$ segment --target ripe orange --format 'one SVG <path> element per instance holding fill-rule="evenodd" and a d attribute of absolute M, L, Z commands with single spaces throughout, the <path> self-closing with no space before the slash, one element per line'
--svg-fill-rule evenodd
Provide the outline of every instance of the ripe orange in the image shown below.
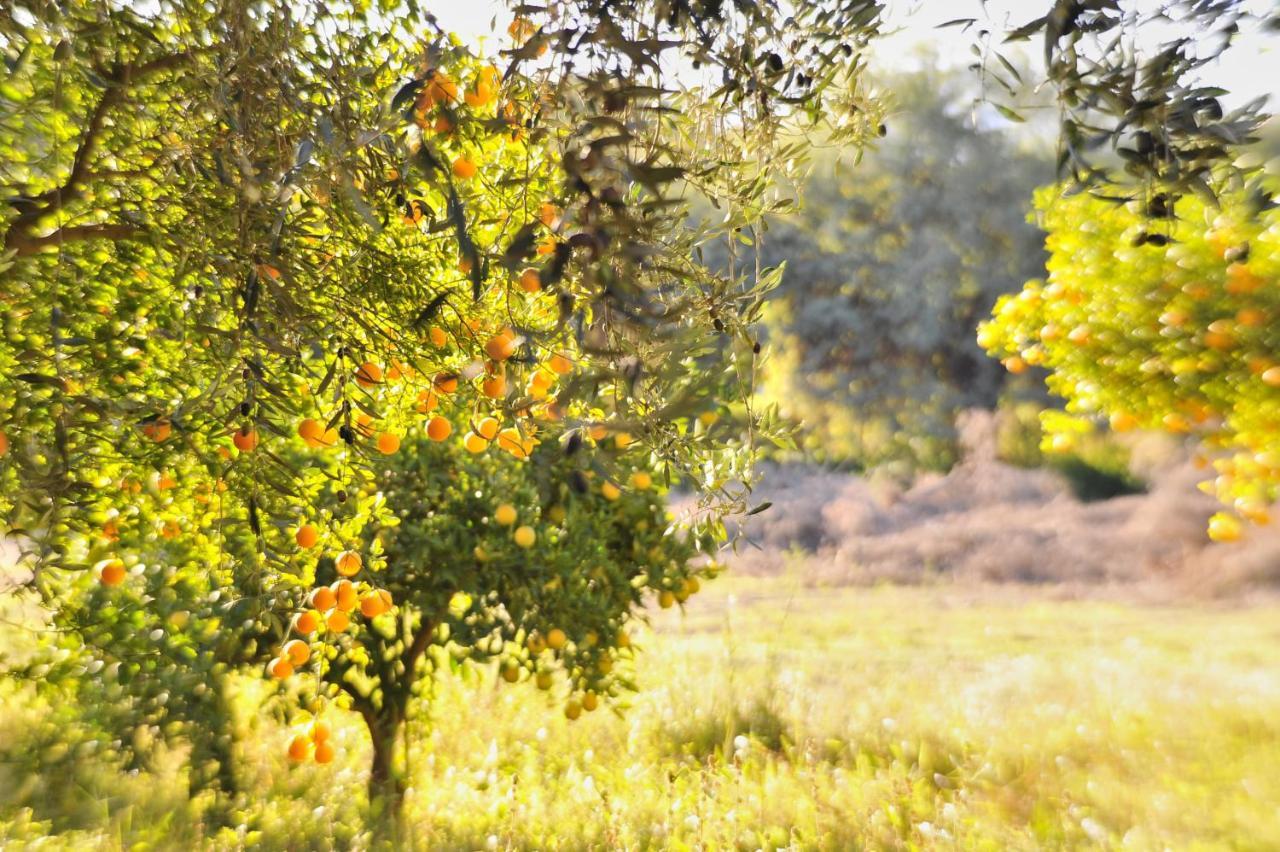
<path fill-rule="evenodd" d="M 308 418 L 301 421 L 297 429 L 297 434 L 311 447 L 319 446 L 324 434 L 324 426 L 320 421 L 312 418 Z"/>
<path fill-rule="evenodd" d="M 304 642 L 296 638 L 285 643 L 282 649 L 283 653 L 294 666 L 300 666 L 306 663 L 310 656 L 310 647 Z"/>
<path fill-rule="evenodd" d="M 401 440 L 399 436 L 393 433 L 385 432 L 379 435 L 377 441 L 377 449 L 382 453 L 386 455 L 394 454 L 400 448 Z"/>
<path fill-rule="evenodd" d="M 379 589 L 368 592 L 360 599 L 360 611 L 367 618 L 375 618 L 391 609 L 392 599 L 388 591 Z"/>
<path fill-rule="evenodd" d="M 292 675 L 294 670 L 292 663 L 287 658 L 281 657 L 275 657 L 267 664 L 267 673 L 272 677 L 276 679 L 284 679 Z"/>
<path fill-rule="evenodd" d="M 345 612 L 350 612 L 354 610 L 358 601 L 358 595 L 355 586 L 350 580 L 343 578 L 333 583 L 331 588 L 335 596 L 335 605 L 338 610 Z"/>
<path fill-rule="evenodd" d="M 526 384 L 526 391 L 533 399 L 538 400 L 545 399 L 548 395 L 548 387 L 538 380 L 542 373 L 536 373 L 530 377 Z"/>
<path fill-rule="evenodd" d="M 476 432 L 486 440 L 492 440 L 497 436 L 500 426 L 499 421 L 495 418 L 490 416 L 482 419 L 476 426 Z"/>
<path fill-rule="evenodd" d="M 334 760 L 335 752 L 331 743 L 325 741 L 316 744 L 314 757 L 317 764 L 326 764 Z"/>
<path fill-rule="evenodd" d="M 433 126 L 434 131 L 441 134 L 448 134 L 454 129 L 454 125 L 447 115 L 440 114 L 437 118 Z"/>
<path fill-rule="evenodd" d="M 1001 361 L 1009 372 L 1016 375 L 1025 372 L 1027 366 L 1024 360 L 1017 356 L 1012 356 Z"/>
<path fill-rule="evenodd" d="M 496 509 L 494 513 L 494 519 L 496 523 L 505 526 L 510 526 L 514 524 L 518 517 L 516 509 L 509 504 L 501 504 Z"/>
<path fill-rule="evenodd" d="M 617 635 L 616 640 L 617 646 L 621 648 L 627 648 L 631 647 L 631 638 L 625 630 L 620 630 Z"/>
<path fill-rule="evenodd" d="M 548 365 L 554 372 L 563 375 L 572 371 L 573 367 L 573 361 L 563 353 L 555 353 L 549 360 Z"/>
<path fill-rule="evenodd" d="M 378 365 L 371 362 L 365 362 L 355 371 L 355 377 L 358 384 L 362 387 L 369 388 L 381 382 L 383 378 L 383 371 Z"/>
<path fill-rule="evenodd" d="M 476 173 L 476 164 L 464 156 L 460 156 L 452 163 L 452 169 L 455 176 L 465 179 L 471 179 Z"/>
<path fill-rule="evenodd" d="M 149 438 L 157 443 L 165 442 L 171 434 L 171 423 L 166 419 L 158 419 L 145 424 L 142 428 L 143 433 Z M 5 439 L 5 448 L 7 452 L 7 439 Z"/>
<path fill-rule="evenodd" d="M 464 446 L 466 450 L 474 454 L 478 454 L 486 450 L 489 444 L 483 437 L 473 432 L 468 432 L 464 439 Z"/>
<path fill-rule="evenodd" d="M 1229 293 L 1235 295 L 1251 294 L 1261 288 L 1264 281 L 1241 263 L 1233 263 L 1227 267 L 1227 282 L 1224 289 Z"/>
<path fill-rule="evenodd" d="M 621 494 L 621 490 L 612 482 L 606 481 L 601 484 L 601 494 L 606 500 L 613 501 L 618 500 Z"/>
<path fill-rule="evenodd" d="M 1241 326 L 1248 327 L 1259 327 L 1266 323 L 1266 313 L 1259 309 L 1255 308 L 1243 308 L 1236 314 L 1236 320 Z"/>
<path fill-rule="evenodd" d="M 541 654 L 546 648 L 545 640 L 538 632 L 531 632 L 527 639 L 526 645 L 531 653 L 535 655 Z"/>
<path fill-rule="evenodd" d="M 348 614 L 340 610 L 335 609 L 329 615 L 326 621 L 326 625 L 329 630 L 335 632 L 341 632 L 346 630 L 350 624 L 350 618 Z"/>
<path fill-rule="evenodd" d="M 1138 424 L 1137 418 L 1126 412 L 1114 412 L 1109 419 L 1111 429 L 1116 432 L 1126 432 L 1135 428 Z"/>
<path fill-rule="evenodd" d="M 1274 387 L 1280 387 L 1280 367 L 1271 367 L 1264 371 L 1261 375 L 1262 380 L 1268 385 Z"/>
<path fill-rule="evenodd" d="M 507 663 L 502 666 L 501 670 L 501 674 L 504 680 L 509 683 L 513 683 L 517 682 L 520 676 L 520 668 L 513 663 Z"/>
<path fill-rule="evenodd" d="M 307 524 L 303 524 L 297 530 L 295 534 L 295 539 L 297 544 L 304 549 L 308 549 L 314 546 L 318 541 L 319 534 L 317 529 L 313 525 Z"/>
<path fill-rule="evenodd" d="M 233 434 L 233 443 L 238 450 L 246 453 L 254 450 L 258 444 L 258 435 L 256 431 L 247 426 L 243 426 Z"/>
<path fill-rule="evenodd" d="M 420 413 L 425 414 L 436 409 L 439 403 L 438 397 L 432 390 L 423 390 L 418 394 L 417 411 Z"/>
<path fill-rule="evenodd" d="M 482 383 L 482 392 L 485 397 L 492 399 L 499 399 L 505 397 L 507 388 L 505 376 L 498 374 L 487 377 Z"/>
<path fill-rule="evenodd" d="M 6 434 L 0 429 L 0 458 L 4 457 L 7 453 L 9 449 L 9 440 Z"/>
<path fill-rule="evenodd" d="M 543 202 L 540 207 L 539 212 L 539 220 L 547 227 L 553 227 L 560 215 L 559 210 L 552 204 Z"/>
<path fill-rule="evenodd" d="M 514 454 L 519 452 L 522 447 L 522 437 L 519 430 L 513 427 L 509 427 L 501 430 L 498 434 L 498 447 Z"/>
<path fill-rule="evenodd" d="M 351 550 L 345 550 L 336 557 L 335 564 L 336 570 L 341 576 L 348 577 L 353 576 L 361 570 L 362 566 L 362 557 L 358 552 Z"/>
<path fill-rule="evenodd" d="M 646 490 L 652 486 L 652 477 L 648 472 L 642 471 L 637 471 L 632 474 L 631 481 L 632 486 L 639 490 Z"/>
<path fill-rule="evenodd" d="M 404 379 L 411 379 L 415 375 L 413 368 L 398 359 L 393 358 L 391 366 L 386 372 L 386 379 L 391 382 L 395 382 Z"/>
<path fill-rule="evenodd" d="M 524 549 L 532 548 L 536 542 L 536 533 L 532 527 L 525 525 L 517 528 L 513 534 L 513 541 L 520 547 Z"/>
<path fill-rule="evenodd" d="M 311 740 L 318 744 L 327 742 L 330 738 L 331 732 L 328 724 L 321 720 L 317 719 L 310 725 L 309 734 Z"/>
<path fill-rule="evenodd" d="M 290 760 L 294 762 L 302 762 L 307 758 L 310 748 L 310 744 L 305 736 L 301 735 L 296 735 L 292 739 L 289 745 L 287 753 Z"/>
<path fill-rule="evenodd" d="M 516 352 L 516 336 L 512 330 L 505 329 L 489 339 L 485 345 L 486 354 L 494 361 L 502 361 L 511 357 Z"/>
<path fill-rule="evenodd" d="M 444 330 L 437 326 L 432 326 L 429 331 L 429 338 L 432 344 L 437 347 L 444 347 L 448 341 L 448 336 Z"/>
<path fill-rule="evenodd" d="M 1204 343 L 1209 347 L 1220 351 L 1231 349 L 1235 344 L 1234 338 L 1230 333 L 1219 331 L 1208 331 L 1204 336 Z"/>
<path fill-rule="evenodd" d="M 542 289 L 540 275 L 536 269 L 531 268 L 527 268 L 521 272 L 519 279 L 519 285 L 526 293 L 534 293 L 538 292 Z"/>
<path fill-rule="evenodd" d="M 548 633 L 546 639 L 548 647 L 554 650 L 558 650 L 564 647 L 567 641 L 567 637 L 564 631 L 559 628 L 553 628 Z"/>
<path fill-rule="evenodd" d="M 458 384 L 458 379 L 456 375 L 452 373 L 440 373 L 434 377 L 433 382 L 435 389 L 440 392 L 448 394 L 456 391 Z"/>
<path fill-rule="evenodd" d="M 294 623 L 294 627 L 297 632 L 305 635 L 315 632 L 320 625 L 320 613 L 313 609 L 299 614 L 296 618 Z"/>
<path fill-rule="evenodd" d="M 456 82 L 446 75 L 437 71 L 433 75 L 431 81 L 424 90 L 429 99 L 434 102 L 450 103 L 457 100 L 458 90 Z"/>
<path fill-rule="evenodd" d="M 449 420 L 441 416 L 435 416 L 428 422 L 427 432 L 430 439 L 437 442 L 446 440 L 452 431 L 452 426 Z"/>
<path fill-rule="evenodd" d="M 118 559 L 111 559 L 101 565 L 99 576 L 100 581 L 103 585 L 111 587 L 118 586 L 126 580 L 127 572 L 124 563 Z"/>
<path fill-rule="evenodd" d="M 336 597 L 331 589 L 325 586 L 321 586 L 314 589 L 311 594 L 309 600 L 310 606 L 316 610 L 323 612 L 333 609 L 336 603 Z"/>

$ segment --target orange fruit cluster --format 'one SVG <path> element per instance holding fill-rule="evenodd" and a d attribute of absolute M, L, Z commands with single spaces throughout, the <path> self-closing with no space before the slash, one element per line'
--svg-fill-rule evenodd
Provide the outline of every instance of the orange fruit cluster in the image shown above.
<path fill-rule="evenodd" d="M 334 748 L 330 741 L 331 733 L 328 725 L 322 721 L 317 719 L 312 724 L 307 732 L 296 734 L 290 741 L 287 751 L 288 758 L 295 763 L 301 763 L 311 757 L 319 764 L 326 764 L 332 761 L 335 756 Z"/>

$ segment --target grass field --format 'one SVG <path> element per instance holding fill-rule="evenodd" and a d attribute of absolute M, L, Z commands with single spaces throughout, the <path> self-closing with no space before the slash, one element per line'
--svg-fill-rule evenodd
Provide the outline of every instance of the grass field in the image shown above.
<path fill-rule="evenodd" d="M 549 698 L 528 685 L 499 685 L 490 671 L 466 683 L 443 681 L 427 722 L 416 723 L 408 809 L 412 847 L 437 849 L 730 848 L 980 848 L 1280 849 L 1280 608 L 1137 608 L 1114 603 L 1049 601 L 1022 590 L 804 589 L 789 581 L 726 578 L 692 601 L 686 614 L 661 613 L 636 668 L 643 689 L 621 717 L 603 708 L 569 724 Z M 336 733 L 340 757 L 328 767 L 288 768 L 283 758 L 286 730 L 246 707 L 242 713 L 243 771 L 252 796 L 240 803 L 242 828 L 209 838 L 173 767 L 131 775 L 88 757 L 73 774 L 24 775 L 16 764 L 0 765 L 0 847 L 20 847 L 52 833 L 40 848 L 164 848 L 172 847 L 358 848 L 369 843 L 363 803 L 367 748 L 355 719 Z M 41 707 L 8 689 L 0 725 L 0 749 L 14 749 L 41 733 Z"/>

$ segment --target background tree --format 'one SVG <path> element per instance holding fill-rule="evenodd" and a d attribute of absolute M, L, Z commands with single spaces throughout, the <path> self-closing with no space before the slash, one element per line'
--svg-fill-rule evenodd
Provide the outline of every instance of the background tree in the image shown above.
<path fill-rule="evenodd" d="M 818 458 L 870 465 L 895 458 L 930 466 L 946 466 L 954 457 L 954 416 L 963 407 L 994 407 L 1005 385 L 1005 371 L 990 363 L 972 340 L 972 330 L 997 299 L 1043 268 L 1041 235 L 1021 214 L 1032 191 L 1052 174 L 1048 153 L 1035 150 L 1035 139 L 1015 139 L 984 116 L 975 127 L 972 81 L 963 75 L 928 70 L 887 79 L 882 86 L 894 99 L 889 134 L 855 164 L 840 150 L 821 151 L 803 191 L 804 207 L 796 214 L 775 217 L 758 245 L 765 266 L 787 266 L 780 286 L 773 292 L 766 317 L 772 356 L 761 391 L 804 425 L 804 447 Z M 754 250 L 746 248 L 743 261 L 750 264 Z"/>

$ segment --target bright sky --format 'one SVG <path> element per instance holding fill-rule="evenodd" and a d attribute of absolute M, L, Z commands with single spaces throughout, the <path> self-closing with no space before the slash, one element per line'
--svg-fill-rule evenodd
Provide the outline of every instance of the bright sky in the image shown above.
<path fill-rule="evenodd" d="M 892 70 L 910 64 L 923 45 L 935 51 L 942 63 L 963 67 L 973 61 L 969 49 L 975 37 L 956 28 L 936 29 L 944 21 L 965 17 L 984 19 L 981 0 L 888 0 L 887 29 L 895 32 L 881 39 L 872 66 Z M 1280 36 L 1263 34 L 1255 27 L 1243 33 L 1231 51 L 1206 73 L 1206 82 L 1228 89 L 1232 94 L 1227 100 L 1229 105 L 1237 105 L 1259 95 L 1270 94 L 1272 110 L 1280 108 Z M 512 16 L 504 0 L 471 0 L 465 3 L 452 0 L 433 10 L 442 25 L 464 37 L 475 38 L 491 34 L 490 21 L 497 17 L 496 35 L 491 36 L 490 47 L 499 43 Z M 986 0 L 986 17 L 997 27 L 1013 27 L 1027 22 L 1048 8 L 1049 0 Z M 1259 12 L 1266 12 L 1272 0 L 1247 0 L 1250 7 Z"/>

